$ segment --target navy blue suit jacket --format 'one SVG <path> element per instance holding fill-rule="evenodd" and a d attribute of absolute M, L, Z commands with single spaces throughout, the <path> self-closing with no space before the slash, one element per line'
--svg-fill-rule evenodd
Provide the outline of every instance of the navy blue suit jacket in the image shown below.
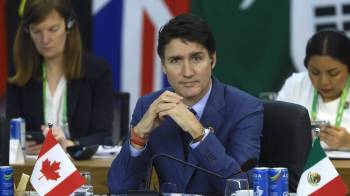
<path fill-rule="evenodd" d="M 260 146 L 260 141 L 263 119 L 263 107 L 261 102 L 255 98 L 233 87 L 221 83 L 217 80 L 213 78 L 213 83 L 212 90 L 200 121 L 204 127 L 212 127 L 214 132 L 208 134 L 206 138 L 194 149 L 190 149 L 187 157 L 187 161 L 209 170 L 225 176 L 239 170 L 241 164 L 245 161 L 253 157 L 259 158 Z M 124 144 L 120 153 L 113 162 L 109 171 L 108 182 L 109 189 L 111 193 L 122 193 L 132 189 L 139 189 L 140 184 L 144 183 L 144 177 L 152 155 L 160 153 L 165 153 L 183 160 L 186 159 L 184 151 L 183 140 L 181 136 L 183 131 L 172 119 L 168 117 L 152 132 L 146 148 L 139 157 L 132 157 L 130 154 L 130 144 L 128 139 Z M 225 181 L 206 174 L 171 160 L 163 158 L 159 158 L 155 163 L 155 167 L 159 178 L 160 184 L 168 182 L 176 184 L 178 191 L 189 193 L 212 194 L 223 194 L 225 185 Z M 165 90 L 163 90 L 141 97 L 138 101 L 134 111 L 131 124 L 135 125 L 140 121 L 152 102 L 162 94 Z"/>

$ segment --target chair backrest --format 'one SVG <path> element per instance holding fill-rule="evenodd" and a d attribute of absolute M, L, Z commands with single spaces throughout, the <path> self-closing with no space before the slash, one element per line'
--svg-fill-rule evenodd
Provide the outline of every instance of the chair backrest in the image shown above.
<path fill-rule="evenodd" d="M 4 117 L 0 116 L 0 165 L 8 165 L 9 163 L 9 128 L 7 120 Z"/>
<path fill-rule="evenodd" d="M 307 109 L 300 105 L 279 101 L 266 101 L 264 104 L 264 114 L 263 135 L 261 141 L 261 149 L 259 166 L 268 167 L 284 167 L 288 168 L 289 174 L 289 189 L 291 192 L 295 192 L 306 161 L 312 145 L 311 128 L 309 115 Z"/>
<path fill-rule="evenodd" d="M 126 92 L 116 92 L 114 93 L 113 120 L 112 129 L 113 129 L 112 133 L 113 143 L 115 144 L 119 143 L 124 140 L 127 136 L 129 128 L 129 120 L 130 94 Z"/>

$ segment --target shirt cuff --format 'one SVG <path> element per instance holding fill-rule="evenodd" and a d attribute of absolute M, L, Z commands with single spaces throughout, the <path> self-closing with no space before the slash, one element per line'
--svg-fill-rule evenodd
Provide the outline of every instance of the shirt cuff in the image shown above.
<path fill-rule="evenodd" d="M 138 149 L 134 147 L 129 143 L 130 154 L 132 157 L 136 157 L 140 155 L 145 149 L 147 147 L 147 143 L 144 147 L 145 148 L 139 149 Z"/>
<path fill-rule="evenodd" d="M 191 141 L 190 146 L 193 150 L 194 149 L 206 138 L 209 133 L 209 129 L 204 129 L 204 135 L 201 141 L 200 141 L 193 143 Z"/>

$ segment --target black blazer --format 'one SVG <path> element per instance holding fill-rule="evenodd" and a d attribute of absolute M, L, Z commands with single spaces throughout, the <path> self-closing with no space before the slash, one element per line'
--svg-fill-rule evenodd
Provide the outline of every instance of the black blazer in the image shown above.
<path fill-rule="evenodd" d="M 68 121 L 71 139 L 76 140 L 82 145 L 103 144 L 107 138 L 111 136 L 112 124 L 113 95 L 112 78 L 110 66 L 102 60 L 90 55 L 83 55 L 83 61 L 84 65 L 82 78 L 67 81 L 67 103 Z M 20 117 L 25 119 L 27 131 L 41 131 L 40 127 L 44 124 L 43 93 L 42 79 L 31 79 L 28 83 L 21 87 L 8 83 L 7 90 L 7 101 L 6 116 L 8 119 Z"/>

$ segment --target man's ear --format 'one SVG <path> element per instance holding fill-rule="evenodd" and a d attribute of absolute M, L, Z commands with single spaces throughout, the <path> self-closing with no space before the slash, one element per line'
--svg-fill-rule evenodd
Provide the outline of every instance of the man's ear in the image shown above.
<path fill-rule="evenodd" d="M 161 60 L 162 67 L 162 71 L 166 76 L 167 73 L 166 72 L 165 65 L 163 60 Z"/>
<path fill-rule="evenodd" d="M 214 69 L 216 64 L 216 53 L 213 53 L 210 57 L 211 61 L 211 65 L 212 69 Z"/>

